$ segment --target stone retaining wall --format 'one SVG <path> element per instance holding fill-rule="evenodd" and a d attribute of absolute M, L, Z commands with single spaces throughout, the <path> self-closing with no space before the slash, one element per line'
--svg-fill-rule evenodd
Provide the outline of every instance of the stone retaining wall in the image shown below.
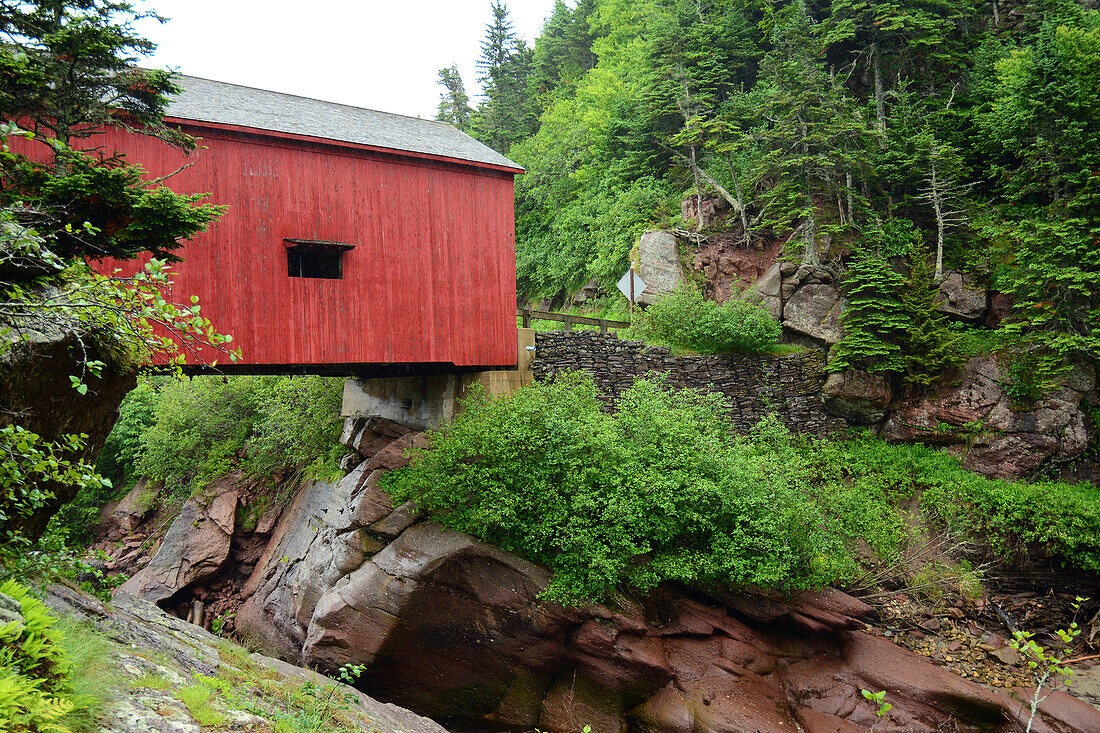
<path fill-rule="evenodd" d="M 599 391 L 612 398 L 616 397 L 639 377 L 651 372 L 665 374 L 669 384 L 681 388 L 694 388 L 723 393 L 732 400 L 732 420 L 739 430 L 747 431 L 769 411 L 776 411 L 791 430 L 821 435 L 845 427 L 844 420 L 825 414 L 822 404 L 822 390 L 826 377 L 826 351 L 817 349 L 784 356 L 762 354 L 742 354 L 695 356 L 673 356 L 668 348 L 647 346 L 641 341 L 621 340 L 617 336 L 593 331 L 561 331 L 536 334 L 536 355 L 531 367 L 536 380 L 547 380 L 565 372 L 582 370 L 592 374 Z"/>

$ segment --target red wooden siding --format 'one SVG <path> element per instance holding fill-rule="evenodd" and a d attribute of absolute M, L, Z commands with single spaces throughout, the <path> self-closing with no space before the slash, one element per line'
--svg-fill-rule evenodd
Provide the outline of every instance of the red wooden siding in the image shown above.
<path fill-rule="evenodd" d="M 205 127 L 197 123 L 185 127 L 206 147 L 187 157 L 156 140 L 112 128 L 93 142 L 125 153 L 157 177 L 194 162 L 165 183 L 180 193 L 211 192 L 210 201 L 230 208 L 211 228 L 178 252 L 186 261 L 174 266 L 174 298 L 181 303 L 198 294 L 204 314 L 242 350 L 242 364 L 263 366 L 452 363 L 459 366 L 500 366 L 516 364 L 513 173 L 492 167 L 408 157 L 349 146 Z M 342 280 L 288 277 L 284 238 L 331 240 L 356 245 L 344 255 Z M 132 272 L 136 263 L 121 265 Z"/>

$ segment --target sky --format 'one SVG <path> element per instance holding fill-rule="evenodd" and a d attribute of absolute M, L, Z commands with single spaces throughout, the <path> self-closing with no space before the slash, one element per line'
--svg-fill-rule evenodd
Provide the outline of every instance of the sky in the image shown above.
<path fill-rule="evenodd" d="M 185 74 L 406 115 L 434 118 L 439 102 L 438 69 L 457 64 L 471 98 L 478 93 L 475 64 L 489 17 L 490 0 L 309 0 L 139 0 L 137 8 L 154 10 L 171 19 L 167 24 L 143 23 L 138 29 L 158 46 L 157 52 L 140 63 L 149 68 L 169 67 Z M 515 31 L 530 44 L 540 32 L 555 0 L 509 0 L 507 4 Z"/>

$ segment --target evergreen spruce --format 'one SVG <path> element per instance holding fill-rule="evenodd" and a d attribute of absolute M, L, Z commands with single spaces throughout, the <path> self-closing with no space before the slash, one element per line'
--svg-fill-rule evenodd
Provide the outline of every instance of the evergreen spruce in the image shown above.
<path fill-rule="evenodd" d="M 457 65 L 438 70 L 438 83 L 443 87 L 436 119 L 450 124 L 463 131 L 468 129 L 472 112 L 469 102 Z"/>

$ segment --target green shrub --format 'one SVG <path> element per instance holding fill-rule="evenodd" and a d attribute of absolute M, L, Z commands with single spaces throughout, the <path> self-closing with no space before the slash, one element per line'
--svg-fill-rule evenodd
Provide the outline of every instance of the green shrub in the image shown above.
<path fill-rule="evenodd" d="M 342 451 L 337 441 L 342 422 L 339 414 L 342 380 L 334 378 L 258 376 L 220 377 L 206 376 L 165 382 L 156 397 L 153 423 L 142 432 L 135 466 L 126 469 L 127 475 L 139 475 L 165 482 L 166 489 L 180 497 L 203 487 L 209 480 L 239 467 L 258 475 L 269 475 L 283 468 L 302 465 L 319 474 L 333 471 Z"/>
<path fill-rule="evenodd" d="M 606 597 L 620 584 L 643 592 L 666 580 L 703 587 L 754 586 L 789 592 L 855 579 L 859 570 L 856 558 L 868 549 L 884 561 L 923 539 L 916 527 L 941 528 L 969 539 L 982 559 L 1009 564 L 1040 556 L 1085 570 L 1100 570 L 1100 491 L 1087 485 L 998 481 L 965 471 L 954 456 L 919 445 L 891 445 L 872 437 L 838 440 L 792 435 L 772 415 L 745 436 L 736 436 L 723 416 L 726 405 L 719 396 L 667 389 L 661 382 L 643 378 L 621 395 L 614 413 L 604 412 L 591 379 L 575 373 L 495 400 L 475 395 L 452 424 L 431 435 L 430 444 L 407 468 L 387 474 L 383 481 L 396 500 L 414 499 L 437 520 L 552 568 L 555 574 L 546 595 L 566 603 Z M 919 503 L 923 516 L 914 524 L 907 508 Z"/>
<path fill-rule="evenodd" d="M 111 479 L 116 485 L 121 486 L 137 478 L 132 473 L 142 453 L 142 436 L 154 423 L 156 406 L 160 388 L 167 380 L 162 377 L 143 377 L 136 387 L 127 394 L 120 406 L 119 417 L 111 431 L 97 460 L 96 466 L 101 474 Z"/>
<path fill-rule="evenodd" d="M 645 313 L 642 327 L 647 337 L 667 343 L 673 347 L 704 353 L 761 352 L 775 345 L 781 333 L 781 326 L 760 303 L 732 298 L 721 304 L 704 299 L 699 290 L 691 282 L 683 282 L 671 293 L 657 298 Z"/>
<path fill-rule="evenodd" d="M 604 597 L 621 583 L 643 591 L 667 579 L 707 586 L 762 586 L 791 592 L 843 579 L 856 569 L 842 535 L 815 500 L 806 461 L 800 459 L 790 434 L 772 418 L 747 437 L 734 437 L 722 415 L 725 405 L 719 396 L 668 389 L 658 381 L 641 379 L 621 396 L 616 414 L 602 412 L 592 381 L 584 375 L 566 375 L 552 384 L 537 384 L 501 399 L 472 398 L 453 423 L 431 437 L 431 447 L 407 468 L 387 475 L 385 481 L 397 501 L 413 498 L 440 521 L 549 566 L 556 572 L 547 595 L 565 602 Z"/>

